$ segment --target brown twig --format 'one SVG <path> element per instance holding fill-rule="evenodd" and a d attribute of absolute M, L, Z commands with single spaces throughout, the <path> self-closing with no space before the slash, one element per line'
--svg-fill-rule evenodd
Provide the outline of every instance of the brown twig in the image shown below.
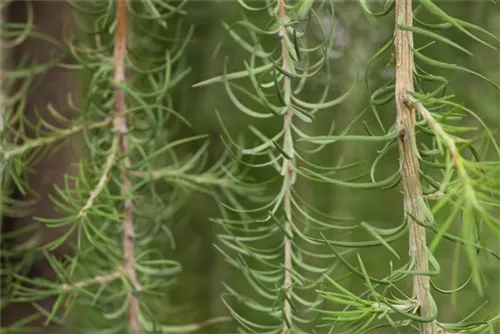
<path fill-rule="evenodd" d="M 407 103 L 407 93 L 414 91 L 413 80 L 414 63 L 413 56 L 413 32 L 399 29 L 398 22 L 411 27 L 413 19 L 412 0 L 396 0 L 395 5 L 395 39 L 396 73 L 395 94 L 397 113 L 397 123 L 401 129 L 401 134 L 398 139 L 404 194 L 404 203 L 405 219 L 411 220 L 409 236 L 409 253 L 414 263 L 414 271 L 427 272 L 429 267 L 428 263 L 425 227 L 419 226 L 418 221 L 425 221 L 425 212 L 422 206 L 422 198 L 423 194 L 419 176 L 419 163 L 416 150 L 415 121 L 415 111 L 412 105 Z M 413 280 L 413 293 L 420 306 L 420 316 L 425 317 L 433 317 L 432 300 L 430 293 L 430 281 L 428 276 L 424 274 L 415 274 Z M 436 334 L 440 332 L 435 322 L 421 323 L 421 333 L 428 334 Z"/>
<path fill-rule="evenodd" d="M 115 100 L 115 111 L 117 115 L 113 122 L 115 130 L 119 139 L 119 153 L 124 159 L 120 161 L 122 193 L 125 198 L 123 214 L 123 229 L 122 244 L 124 260 L 123 266 L 127 276 L 131 283 L 134 290 L 140 291 L 140 286 L 135 269 L 134 262 L 134 237 L 133 214 L 133 202 L 130 196 L 131 183 L 128 177 L 128 173 L 129 161 L 128 157 L 129 151 L 127 134 L 128 130 L 125 112 L 126 108 L 125 101 L 125 94 L 121 89 L 117 87 L 114 92 Z M 115 84 L 121 84 L 125 82 L 125 66 L 127 38 L 127 0 L 116 0 L 116 13 L 117 25 L 115 37 L 114 56 L 114 78 Z M 129 321 L 131 329 L 134 334 L 141 334 L 141 328 L 139 318 L 139 302 L 133 291 L 128 293 L 129 311 Z"/>
<path fill-rule="evenodd" d="M 291 334 L 292 314 L 291 302 L 292 296 L 292 272 L 293 268 L 291 242 L 289 235 L 293 234 L 291 218 L 291 197 L 292 187 L 295 177 L 295 172 L 293 164 L 294 149 L 293 149 L 291 128 L 293 112 L 291 106 L 291 80 L 289 76 L 284 75 L 283 80 L 283 87 L 285 107 L 284 108 L 284 142 L 283 147 L 284 151 L 290 158 L 284 158 L 283 168 L 282 172 L 284 176 L 284 198 L 285 224 L 284 228 L 286 232 L 284 239 L 284 294 L 285 298 L 284 303 L 284 311 L 285 323 L 283 326 L 283 334 Z M 288 49 L 286 39 L 286 23 L 287 17 L 285 5 L 285 0 L 278 0 L 278 14 L 281 26 L 279 32 L 281 39 L 281 46 L 282 68 L 285 72 L 290 72 L 290 67 L 288 63 Z"/>

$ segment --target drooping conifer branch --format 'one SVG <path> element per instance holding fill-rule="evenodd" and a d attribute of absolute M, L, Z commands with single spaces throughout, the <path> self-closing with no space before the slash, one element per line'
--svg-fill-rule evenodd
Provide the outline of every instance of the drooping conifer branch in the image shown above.
<path fill-rule="evenodd" d="M 395 82 L 395 96 L 397 112 L 397 123 L 401 130 L 398 142 L 404 192 L 404 218 L 410 221 L 409 236 L 409 253 L 414 263 L 414 271 L 421 272 L 428 272 L 429 267 L 428 262 L 425 227 L 419 225 L 418 221 L 425 221 L 425 212 L 422 203 L 423 192 L 419 177 L 419 167 L 418 154 L 416 150 L 415 121 L 415 110 L 411 104 L 407 102 L 407 94 L 414 90 L 413 79 L 414 68 L 413 49 L 413 36 L 411 31 L 399 29 L 398 23 L 411 27 L 413 19 L 412 0 L 395 0 L 395 53 L 396 57 Z M 425 274 L 415 274 L 413 280 L 413 293 L 420 306 L 420 316 L 425 317 L 433 317 L 432 300 L 430 293 L 430 278 Z M 421 323 L 421 333 L 429 334 L 438 333 L 438 329 L 435 322 Z"/>
<path fill-rule="evenodd" d="M 127 135 L 128 130 L 127 121 L 125 113 L 125 93 L 117 86 L 114 91 L 115 103 L 115 111 L 118 115 L 114 120 L 114 126 L 117 136 L 119 136 L 119 153 L 123 158 L 120 162 L 122 194 L 125 199 L 123 213 L 123 224 L 122 247 L 124 261 L 123 266 L 127 277 L 130 281 L 134 290 L 139 291 L 140 286 L 134 265 L 134 259 L 135 255 L 134 248 L 133 204 L 133 202 L 130 196 L 130 191 L 132 186 L 128 176 L 129 155 L 129 145 Z M 116 17 L 117 21 L 115 37 L 114 54 L 114 83 L 119 85 L 125 83 L 125 62 L 127 51 L 127 0 L 117 0 L 116 5 Z M 131 329 L 134 334 L 141 334 L 141 329 L 139 318 L 139 301 L 132 291 L 128 292 L 129 314 L 129 324 Z"/>
<path fill-rule="evenodd" d="M 292 315 L 291 301 L 292 295 L 292 272 L 293 268 L 292 257 L 292 243 L 289 236 L 292 235 L 292 215 L 291 202 L 292 188 L 295 178 L 295 172 L 293 164 L 293 160 L 294 152 L 292 134 L 292 119 L 293 113 L 291 103 L 291 78 L 286 75 L 283 76 L 284 108 L 284 121 L 283 125 L 284 131 L 284 139 L 283 148 L 288 157 L 283 159 L 283 164 L 281 172 L 284 177 L 284 196 L 283 201 L 285 216 L 284 256 L 284 311 L 285 323 L 282 332 L 286 334 L 291 333 Z M 290 72 L 288 49 L 286 38 L 287 34 L 286 28 L 287 18 L 285 0 L 278 0 L 278 13 L 281 26 L 279 30 L 279 35 L 281 38 L 281 44 L 282 70 L 286 73 Z"/>

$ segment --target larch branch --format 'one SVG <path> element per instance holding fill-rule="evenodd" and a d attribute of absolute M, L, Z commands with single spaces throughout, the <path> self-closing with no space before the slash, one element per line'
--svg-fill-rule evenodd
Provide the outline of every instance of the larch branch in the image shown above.
<path fill-rule="evenodd" d="M 425 212 L 422 203 L 423 194 L 419 176 L 419 163 L 416 148 L 415 121 L 415 110 L 411 104 L 407 102 L 407 94 L 414 91 L 413 78 L 414 67 L 413 50 L 413 36 L 411 31 L 403 30 L 399 28 L 398 24 L 403 24 L 410 27 L 413 21 L 412 0 L 395 0 L 395 17 L 396 21 L 394 42 L 395 46 L 396 64 L 395 74 L 396 78 L 395 87 L 395 96 L 397 112 L 397 123 L 401 130 L 401 134 L 398 139 L 404 194 L 404 216 L 410 221 L 409 242 L 409 254 L 414 262 L 414 270 L 420 272 L 427 272 L 429 268 L 428 262 L 425 227 L 419 225 L 418 221 L 425 221 Z M 422 274 L 415 274 L 413 280 L 413 293 L 419 303 L 420 316 L 428 318 L 433 318 L 432 297 L 430 293 L 430 283 L 429 276 Z M 434 321 L 421 324 L 421 334 L 439 334 L 439 329 Z"/>
<path fill-rule="evenodd" d="M 125 199 L 123 213 L 123 224 L 122 247 L 124 260 L 123 267 L 135 291 L 140 291 L 140 286 L 134 264 L 135 255 L 134 248 L 133 203 L 130 197 L 130 191 L 132 186 L 128 176 L 129 158 L 129 149 L 127 133 L 128 129 L 126 114 L 125 94 L 120 88 L 116 87 L 114 92 L 115 102 L 115 111 L 117 115 L 113 122 L 115 130 L 119 139 L 119 153 L 123 158 L 120 163 L 122 192 Z M 115 37 L 114 54 L 114 80 L 117 85 L 125 83 L 125 63 L 127 52 L 127 0 L 116 0 L 116 14 L 117 24 Z M 141 328 L 139 318 L 139 302 L 133 291 L 128 292 L 129 314 L 129 322 L 131 330 L 135 334 L 141 334 Z"/>
<path fill-rule="evenodd" d="M 290 334 L 292 322 L 292 309 L 291 305 L 292 293 L 292 272 L 293 268 L 292 257 L 292 243 L 289 237 L 293 232 L 291 219 L 292 219 L 291 201 L 292 187 L 295 177 L 295 172 L 293 162 L 294 151 L 292 137 L 292 119 L 293 113 L 291 105 L 291 78 L 285 75 L 283 77 L 283 87 L 285 107 L 284 108 L 284 140 L 283 149 L 290 159 L 284 158 L 282 173 L 284 176 L 284 201 L 285 223 L 284 228 L 286 232 L 284 239 L 284 312 L 285 322 L 283 326 L 283 334 Z M 282 62 L 281 66 L 284 72 L 290 72 L 290 65 L 288 62 L 288 48 L 286 38 L 287 33 L 286 28 L 287 15 L 286 11 L 285 0 L 278 0 L 278 14 L 281 26 L 279 32 L 281 39 L 281 52 Z"/>

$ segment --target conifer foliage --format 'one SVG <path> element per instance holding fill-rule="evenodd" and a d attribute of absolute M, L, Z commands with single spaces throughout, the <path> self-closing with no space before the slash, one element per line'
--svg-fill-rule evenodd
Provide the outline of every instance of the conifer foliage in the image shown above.
<path fill-rule="evenodd" d="M 233 15 L 217 23 L 224 32 L 212 56 L 225 56 L 219 75 L 192 83 L 192 45 L 206 43 L 195 22 L 203 3 L 151 0 L 103 0 L 95 1 L 69 1 L 78 32 L 58 41 L 37 31 L 30 2 L 26 2 L 26 23 L 2 21 L 2 104 L 0 123 L 1 221 L 26 211 L 30 205 L 14 195 L 36 194 L 27 180 L 37 160 L 50 158 L 51 153 L 76 136 L 82 139 L 84 150 L 74 175 L 65 175 L 63 186 L 54 185 L 53 207 L 60 213 L 58 219 L 34 215 L 34 223 L 65 231 L 49 243 L 40 244 L 30 238 L 13 247 L 13 241 L 34 227 L 28 226 L 2 233 L 2 310 L 21 303 L 34 305 L 36 313 L 5 328 L 6 333 L 23 333 L 36 318 L 56 332 L 73 333 L 283 333 L 497 333 L 500 314 L 495 304 L 500 301 L 490 293 L 500 277 L 486 274 L 489 261 L 498 267 L 500 149 L 493 125 L 483 119 L 486 112 L 469 107 L 455 91 L 456 72 L 478 80 L 494 94 L 500 94 L 499 80 L 473 69 L 466 60 L 478 51 L 498 56 L 500 37 L 444 9 L 445 5 L 433 0 L 355 1 L 270 0 L 211 3 L 207 7 L 233 6 Z M 173 296 L 184 265 L 175 254 L 176 239 L 198 204 L 191 200 L 198 194 L 218 209 L 218 217 L 205 217 L 203 224 L 214 224 L 214 245 L 228 270 L 219 284 L 224 291 L 219 298 L 225 308 L 211 312 L 221 316 L 180 325 L 173 313 L 186 311 Z M 340 81 L 333 76 L 337 58 L 331 54 L 345 9 L 362 11 L 368 25 L 390 25 L 391 34 L 354 81 Z M 302 189 L 334 189 L 335 193 L 365 196 L 394 194 L 401 200 L 391 206 L 391 225 L 359 220 L 356 212 L 346 215 L 320 209 L 316 198 Z M 27 98 L 36 92 L 39 79 L 54 68 L 70 70 L 85 87 L 81 97 L 67 96 L 67 103 L 77 116 L 69 119 L 49 104 L 46 108 L 50 120 L 35 112 L 36 119 L 27 116 Z M 219 125 L 224 152 L 215 158 L 209 136 L 196 132 L 178 96 L 212 88 L 225 97 L 220 107 L 199 112 Z M 35 39 L 51 44 L 57 52 L 40 64 L 27 55 L 19 59 L 9 59 L 12 48 Z M 337 111 L 362 88 L 368 96 L 363 110 L 348 113 L 355 116 L 339 129 Z M 29 274 L 34 252 L 43 255 L 56 279 L 43 279 Z M 339 144 L 368 155 L 360 161 L 355 154 L 337 155 Z M 472 292 L 477 298 L 467 300 L 467 308 L 455 301 Z M 53 254 L 64 245 L 73 250 L 61 257 Z M 231 117 L 245 123 L 245 130 L 227 120 Z M 366 262 L 371 253 L 379 255 L 375 264 Z M 496 3 L 477 3 L 478 6 L 498 8 Z M 379 75 L 383 67 L 390 70 L 390 77 Z"/>

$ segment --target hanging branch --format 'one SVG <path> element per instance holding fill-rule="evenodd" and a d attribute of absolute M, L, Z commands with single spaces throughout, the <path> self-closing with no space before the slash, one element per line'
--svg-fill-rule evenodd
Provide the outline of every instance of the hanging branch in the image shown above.
<path fill-rule="evenodd" d="M 285 323 L 283 329 L 284 334 L 290 333 L 292 321 L 292 309 L 290 304 L 292 297 L 292 270 L 293 272 L 291 241 L 292 229 L 291 214 L 292 216 L 291 201 L 291 196 L 292 188 L 295 178 L 295 172 L 293 164 L 293 159 L 294 153 L 291 129 L 292 119 L 293 113 L 291 105 L 291 79 L 285 74 L 283 80 L 284 104 L 284 118 L 283 129 L 284 133 L 283 144 L 284 152 L 288 155 L 288 159 L 284 158 L 283 161 L 282 173 L 284 176 L 284 195 L 283 202 L 285 215 L 284 236 L 284 293 L 285 297 L 284 304 L 284 311 Z M 286 39 L 286 25 L 287 17 L 285 5 L 285 0 L 278 0 L 278 13 L 281 25 L 278 34 L 281 39 L 281 44 L 282 70 L 286 73 L 290 72 L 288 61 L 288 51 Z"/>
<path fill-rule="evenodd" d="M 45 261 L 55 279 L 45 279 L 25 275 L 23 252 L 31 241 L 15 246 L 16 250 L 2 256 L 2 292 L 2 306 L 12 303 L 39 303 L 49 297 L 55 299 L 51 305 L 40 310 L 47 323 L 62 324 L 68 333 L 107 330 L 133 334 L 157 332 L 172 333 L 197 331 L 232 318 L 218 317 L 188 324 L 165 324 L 164 310 L 172 306 L 164 298 L 182 268 L 180 263 L 168 257 L 175 246 L 175 217 L 187 218 L 183 207 L 193 193 L 208 195 L 218 203 L 234 195 L 260 193 L 259 187 L 242 183 L 235 178 L 246 172 L 225 153 L 211 167 L 207 163 L 211 159 L 205 135 L 178 138 L 178 130 L 190 125 L 185 117 L 173 109 L 179 98 L 171 88 L 179 84 L 191 70 L 184 58 L 195 28 L 190 26 L 187 35 L 183 19 L 175 17 L 188 14 L 181 9 L 185 1 L 174 7 L 152 0 L 137 1 L 113 0 L 109 2 L 71 2 L 81 29 L 62 44 L 69 55 L 67 62 L 60 59 L 36 65 L 23 60 L 14 69 L 4 73 L 6 91 L 20 79 L 26 77 L 26 83 L 12 96 L 6 96 L 8 109 L 2 111 L 4 129 L 0 133 L 0 140 L 6 144 L 0 148 L 3 178 L 12 176 L 12 189 L 30 189 L 24 179 L 26 162 L 53 152 L 75 134 L 82 137 L 86 153 L 78 163 L 76 175 L 66 175 L 63 183 L 54 185 L 56 195 L 52 199 L 59 213 L 57 217 L 36 217 L 47 228 L 67 228 L 69 232 L 43 245 Z M 69 120 L 48 104 L 48 111 L 62 123 L 59 129 L 40 117 L 34 121 L 23 116 L 24 98 L 29 92 L 31 76 L 42 74 L 54 66 L 75 71 L 75 76 L 86 76 L 85 101 L 74 101 L 69 95 L 67 107 L 78 111 L 79 117 Z M 21 31 L 18 25 L 1 25 L 2 35 L 22 37 L 31 33 L 32 22 L 29 18 Z M 2 207 L 15 214 L 29 204 L 19 203 L 2 192 Z M 59 258 L 50 254 L 68 242 L 75 245 L 73 254 Z M 17 331 L 33 325 L 30 318 L 14 324 L 7 331 Z M 79 305 L 75 315 L 90 313 L 101 320 L 69 316 L 74 305 Z M 3 241 L 31 231 L 24 229 L 1 235 Z M 194 152 L 192 144 L 203 140 L 204 144 Z M 176 29 L 167 26 L 167 18 L 177 23 Z M 37 32 L 34 37 L 43 40 L 52 40 Z M 26 135 L 26 128 L 33 129 L 34 135 Z M 7 131 L 15 136 L 12 140 L 5 135 Z M 15 260 L 15 267 L 9 262 Z"/>
<path fill-rule="evenodd" d="M 133 214 L 133 202 L 130 196 L 130 191 L 132 186 L 127 174 L 127 170 L 129 165 L 128 153 L 127 122 L 125 114 L 125 96 L 123 91 L 119 88 L 115 88 L 115 112 L 119 115 L 114 120 L 114 126 L 117 136 L 119 136 L 119 152 L 124 158 L 120 163 L 122 189 L 122 193 L 125 198 L 123 213 L 123 229 L 122 244 L 124 260 L 123 266 L 125 271 L 133 286 L 134 290 L 139 291 L 140 287 L 134 265 L 134 237 Z M 115 67 L 114 78 L 115 84 L 121 84 L 125 82 L 125 66 L 127 35 L 127 0 L 117 0 L 116 7 L 117 28 L 115 38 L 114 57 Z M 139 301 L 132 291 L 128 292 L 129 310 L 129 322 L 134 334 L 141 334 L 141 329 L 139 319 Z"/>
<path fill-rule="evenodd" d="M 420 316 L 425 317 L 433 317 L 432 300 L 430 293 L 430 277 L 421 273 L 429 271 L 425 227 L 419 225 L 417 221 L 425 221 L 425 212 L 422 203 L 423 192 L 419 177 L 419 164 L 416 146 L 415 125 L 415 110 L 407 101 L 407 94 L 414 91 L 413 80 L 414 65 L 413 54 L 413 36 L 411 31 L 400 29 L 398 25 L 412 26 L 413 17 L 412 6 L 412 1 L 398 0 L 395 3 L 395 13 L 396 21 L 394 42 L 396 59 L 395 80 L 395 96 L 397 112 L 397 123 L 401 130 L 398 142 L 404 192 L 404 205 L 405 219 L 411 220 L 409 234 L 409 252 L 414 265 L 414 270 L 420 273 L 413 275 L 413 293 L 420 306 Z M 429 334 L 439 332 L 434 322 L 421 324 L 421 333 Z"/>
<path fill-rule="evenodd" d="M 241 332 L 270 333 L 310 333 L 316 325 L 317 317 L 311 310 L 316 310 L 323 302 L 322 297 L 312 293 L 334 269 L 337 263 L 323 239 L 315 239 L 312 231 L 317 229 L 327 234 L 337 229 L 343 229 L 338 224 L 341 219 L 316 209 L 294 189 L 296 179 L 302 177 L 304 181 L 327 183 L 332 179 L 322 174 L 328 167 L 309 164 L 305 157 L 314 152 L 301 146 L 299 142 L 308 140 L 311 136 L 301 130 L 301 123 L 313 123 L 316 113 L 320 110 L 331 108 L 345 100 L 351 90 L 332 100 L 328 97 L 331 86 L 328 53 L 332 46 L 333 37 L 332 30 L 327 28 L 333 26 L 334 16 L 328 15 L 323 18 L 317 14 L 326 7 L 333 14 L 333 2 L 318 2 L 303 0 L 295 3 L 284 0 L 275 0 L 268 6 L 258 8 L 241 0 L 240 5 L 247 10 L 265 13 L 272 21 L 265 29 L 261 29 L 245 17 L 233 25 L 225 24 L 230 36 L 243 49 L 251 54 L 250 62 L 245 62 L 245 71 L 227 73 L 227 64 L 223 65 L 225 74 L 196 83 L 196 87 L 218 83 L 222 84 L 229 98 L 238 110 L 255 120 L 278 117 L 281 124 L 269 134 L 267 129 L 260 129 L 250 121 L 249 129 L 258 140 L 258 144 L 246 147 L 243 140 L 233 138 L 227 128 L 221 123 L 229 144 L 228 149 L 238 162 L 252 168 L 270 169 L 280 175 L 262 183 L 267 187 L 263 194 L 271 193 L 266 199 L 247 196 L 257 206 L 249 210 L 236 201 L 232 201 L 230 206 L 238 220 L 227 217 L 216 220 L 227 232 L 220 236 L 222 246 L 220 250 L 230 263 L 238 268 L 255 290 L 251 297 L 227 284 L 223 300 L 241 327 Z M 320 101 L 311 102 L 304 90 L 308 83 L 323 67 L 328 75 Z M 233 309 L 230 297 L 259 313 L 259 322 L 255 322 L 247 313 Z M 314 265 L 321 248 L 328 252 L 328 261 L 318 265 Z M 276 37 L 276 47 L 269 51 L 261 44 L 271 36 Z M 252 87 L 251 92 L 237 82 L 248 77 Z M 250 98 L 258 103 L 257 109 L 247 105 Z M 246 40 L 238 33 L 244 29 L 250 39 Z M 252 157 L 251 162 L 237 157 L 240 155 Z M 322 36 L 314 35 L 319 30 Z M 256 258 L 259 263 L 253 263 Z"/>

